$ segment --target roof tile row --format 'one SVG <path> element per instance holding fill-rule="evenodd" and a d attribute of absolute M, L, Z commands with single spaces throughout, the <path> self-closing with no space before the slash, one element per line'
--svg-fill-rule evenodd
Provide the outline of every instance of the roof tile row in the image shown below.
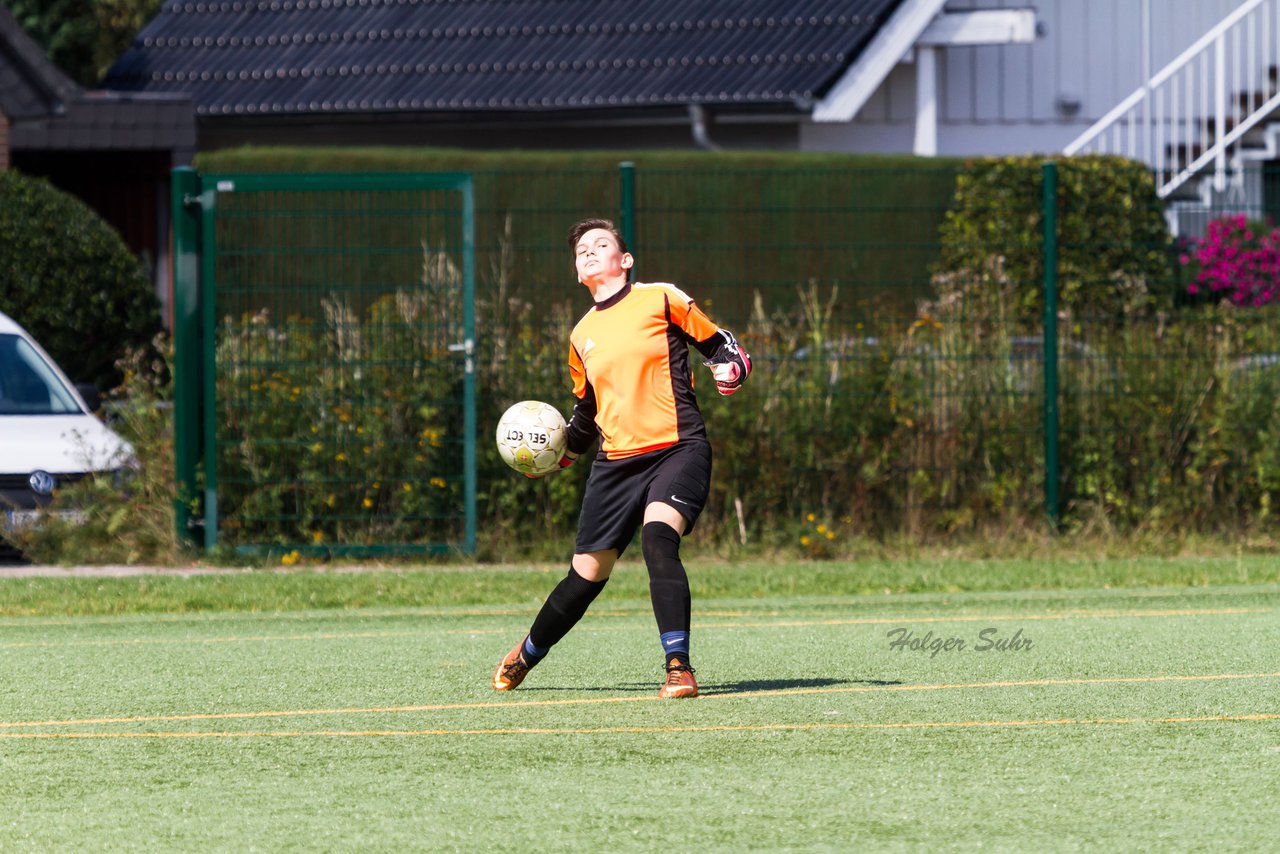
<path fill-rule="evenodd" d="M 225 0 L 221 2 L 168 3 L 109 72 L 106 84 L 117 90 L 190 93 L 202 115 L 407 110 L 533 110 L 666 105 L 691 103 L 793 106 L 819 97 L 842 73 L 892 11 L 905 0 L 573 0 Z"/>

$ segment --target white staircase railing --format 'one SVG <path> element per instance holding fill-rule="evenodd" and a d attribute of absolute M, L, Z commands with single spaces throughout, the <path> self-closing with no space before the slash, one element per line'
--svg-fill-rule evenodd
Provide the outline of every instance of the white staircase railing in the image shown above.
<path fill-rule="evenodd" d="M 1093 153 L 1116 154 L 1147 162 L 1156 172 L 1158 194 L 1164 198 L 1212 162 L 1216 190 L 1226 188 L 1228 155 L 1246 134 L 1280 106 L 1280 69 L 1280 0 L 1247 0 L 1064 149 L 1064 154 Z"/>

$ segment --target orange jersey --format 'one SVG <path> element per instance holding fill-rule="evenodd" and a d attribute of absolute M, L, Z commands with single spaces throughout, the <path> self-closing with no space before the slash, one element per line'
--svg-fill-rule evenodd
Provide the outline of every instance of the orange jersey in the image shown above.
<path fill-rule="evenodd" d="M 591 309 L 577 324 L 570 335 L 569 366 L 578 403 L 570 427 L 570 448 L 581 453 L 589 443 L 587 419 L 591 419 L 600 434 L 602 454 L 608 459 L 620 459 L 668 447 L 685 438 L 706 435 L 694 392 L 688 346 L 691 342 L 702 350 L 713 349 L 721 331 L 677 286 L 663 283 L 634 283 Z"/>

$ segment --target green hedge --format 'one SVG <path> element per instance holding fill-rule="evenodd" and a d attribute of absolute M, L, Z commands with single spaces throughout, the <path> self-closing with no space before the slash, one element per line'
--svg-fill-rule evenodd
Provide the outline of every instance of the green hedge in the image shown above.
<path fill-rule="evenodd" d="M 75 381 L 96 383 L 102 390 L 111 388 L 122 379 L 115 362 L 132 349 L 147 346 L 160 326 L 157 300 L 139 262 L 128 251 L 118 234 L 86 205 L 43 181 L 13 172 L 0 172 L 0 309 L 22 324 Z"/>
<path fill-rule="evenodd" d="M 853 319 L 890 304 L 896 313 L 911 314 L 915 299 L 929 295 L 930 264 L 938 257 L 938 230 L 953 195 L 959 160 L 835 154 L 656 151 L 584 152 L 472 152 L 425 149 L 299 149 L 246 148 L 202 154 L 196 161 L 200 171 L 216 173 L 462 171 L 474 174 L 476 191 L 477 267 L 481 274 L 505 264 L 510 292 L 534 302 L 576 297 L 577 287 L 564 251 L 569 225 L 587 215 L 617 216 L 620 204 L 619 163 L 629 161 L 636 165 L 636 270 L 642 280 L 676 282 L 688 288 L 726 323 L 746 323 L 757 290 L 773 305 L 796 305 L 795 285 L 813 282 L 841 287 L 840 316 Z"/>
<path fill-rule="evenodd" d="M 1057 159 L 1058 296 L 1060 310 L 1070 316 L 1119 318 L 1171 307 L 1175 288 L 1171 241 L 1151 174 L 1143 164 L 1108 155 Z M 1012 157 L 973 160 L 957 178 L 955 198 L 941 231 L 941 249 L 934 282 L 938 302 L 952 310 L 963 309 L 972 317 L 984 317 L 1011 310 L 1018 324 L 1037 328 L 1043 319 L 1043 172 L 1044 158 Z"/>

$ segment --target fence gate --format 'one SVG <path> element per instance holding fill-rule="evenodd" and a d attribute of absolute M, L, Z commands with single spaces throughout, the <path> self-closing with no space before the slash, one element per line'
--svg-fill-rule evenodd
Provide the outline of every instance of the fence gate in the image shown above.
<path fill-rule="evenodd" d="M 474 203 L 471 177 L 466 174 L 203 174 L 180 168 L 174 172 L 175 296 L 175 443 L 180 529 L 208 549 L 220 544 L 246 552 L 269 550 L 285 556 L 407 554 L 474 550 L 476 537 L 474 241 Z"/>

